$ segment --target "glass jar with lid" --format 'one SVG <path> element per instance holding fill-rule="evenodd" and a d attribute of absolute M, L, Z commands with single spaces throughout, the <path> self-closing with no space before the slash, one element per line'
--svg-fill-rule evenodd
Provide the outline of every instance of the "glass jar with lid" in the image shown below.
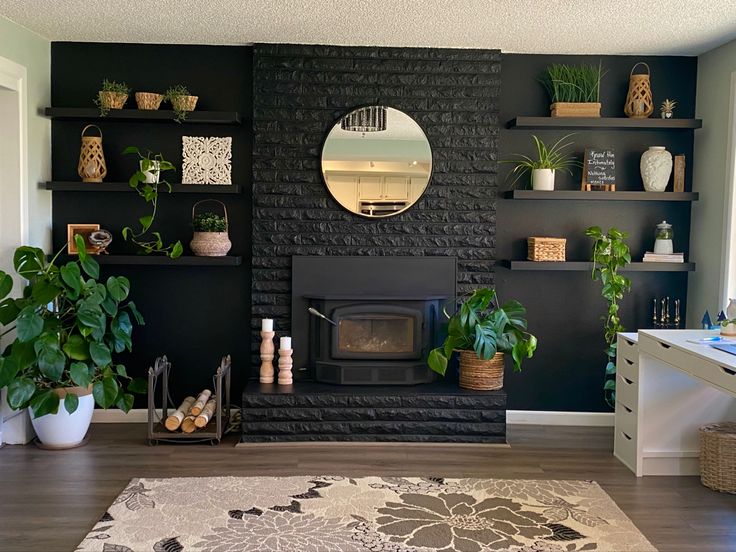
<path fill-rule="evenodd" d="M 654 252 L 656 254 L 673 254 L 673 227 L 666 220 L 656 225 Z"/>

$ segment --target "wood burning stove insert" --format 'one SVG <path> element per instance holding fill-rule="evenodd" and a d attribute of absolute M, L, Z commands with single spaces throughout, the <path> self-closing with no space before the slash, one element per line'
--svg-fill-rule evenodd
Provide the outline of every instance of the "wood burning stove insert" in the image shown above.
<path fill-rule="evenodd" d="M 427 354 L 437 344 L 442 304 L 447 298 L 438 296 L 412 297 L 316 295 L 305 297 L 310 309 L 323 315 L 310 317 L 309 332 L 310 363 L 314 368 L 315 380 L 328 383 L 363 385 L 419 384 L 433 381 L 434 377 L 426 363 Z"/>

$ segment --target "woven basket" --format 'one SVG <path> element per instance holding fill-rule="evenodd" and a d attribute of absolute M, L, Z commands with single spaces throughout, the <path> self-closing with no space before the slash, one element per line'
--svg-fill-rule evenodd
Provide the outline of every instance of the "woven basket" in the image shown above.
<path fill-rule="evenodd" d="M 654 107 L 652 91 L 650 81 L 650 70 L 648 65 L 643 62 L 639 62 L 631 69 L 629 85 L 626 101 L 624 108 L 624 113 L 631 118 L 647 118 L 653 113 Z M 632 74 L 638 65 L 642 65 L 647 69 L 647 74 Z"/>
<path fill-rule="evenodd" d="M 176 96 L 171 99 L 171 104 L 175 111 L 184 111 L 189 112 L 194 111 L 198 100 L 198 96 L 193 96 Z"/>
<path fill-rule="evenodd" d="M 701 482 L 705 486 L 718 491 L 736 494 L 736 422 L 725 422 L 706 425 L 700 428 L 700 460 Z"/>
<path fill-rule="evenodd" d="M 528 249 L 528 260 L 533 261 L 543 261 L 547 262 L 551 261 L 558 262 L 565 262 L 566 238 L 536 237 L 527 237 Z"/>
<path fill-rule="evenodd" d="M 158 110 L 163 100 L 164 96 L 161 94 L 146 92 L 136 92 L 135 97 L 136 103 L 139 110 Z"/>
<path fill-rule="evenodd" d="M 99 91 L 100 106 L 104 109 L 122 109 L 128 99 L 128 94 L 116 92 L 103 91 Z"/>
<path fill-rule="evenodd" d="M 593 102 L 556 102 L 550 105 L 551 117 L 600 117 L 601 103 Z"/>
<path fill-rule="evenodd" d="M 193 206 L 192 211 L 192 221 L 194 221 L 196 207 L 203 203 L 210 202 L 218 203 L 222 207 L 224 214 L 226 231 L 222 232 L 201 232 L 195 231 L 190 246 L 191 250 L 196 256 L 215 257 L 226 256 L 232 246 L 228 236 L 229 224 L 226 206 L 220 201 L 212 199 L 207 199 L 196 202 Z"/>
<path fill-rule="evenodd" d="M 459 356 L 460 372 L 459 386 L 466 389 L 479 390 L 497 390 L 503 388 L 504 364 L 504 353 L 497 353 L 489 360 L 479 359 L 475 351 L 462 350 L 458 352 Z"/>

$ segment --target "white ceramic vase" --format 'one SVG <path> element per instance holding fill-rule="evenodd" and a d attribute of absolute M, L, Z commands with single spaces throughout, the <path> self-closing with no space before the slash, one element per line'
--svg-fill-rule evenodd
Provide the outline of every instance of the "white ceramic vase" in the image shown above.
<path fill-rule="evenodd" d="M 640 163 L 640 167 L 644 188 L 647 192 L 664 192 L 668 184 L 673 165 L 672 156 L 663 146 L 651 146 L 642 155 Z"/>
<path fill-rule="evenodd" d="M 555 169 L 533 169 L 532 174 L 532 189 L 539 191 L 554 191 Z"/>
<path fill-rule="evenodd" d="M 78 395 L 79 401 L 77 410 L 69 415 L 64 405 L 64 397 L 67 391 L 63 389 L 56 390 L 61 399 L 57 414 L 48 414 L 35 418 L 31 407 L 30 412 L 33 427 L 41 443 L 47 447 L 61 449 L 75 447 L 83 441 L 91 422 L 95 404 L 91 389 L 75 388 L 68 389 Z"/>

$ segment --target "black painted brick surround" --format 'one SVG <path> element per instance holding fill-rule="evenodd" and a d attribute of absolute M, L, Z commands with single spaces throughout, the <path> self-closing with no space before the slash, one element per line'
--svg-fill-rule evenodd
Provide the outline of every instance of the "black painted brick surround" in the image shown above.
<path fill-rule="evenodd" d="M 458 291 L 493 284 L 497 184 L 498 116 L 500 101 L 500 51 L 488 50 L 426 49 L 255 44 L 254 50 L 253 243 L 252 321 L 253 353 L 257 359 L 259 318 L 274 316 L 277 330 L 290 331 L 290 267 L 292 255 L 445 255 L 458 257 Z M 428 136 L 433 152 L 433 174 L 429 188 L 419 202 L 407 212 L 389 219 L 367 220 L 346 211 L 331 198 L 323 182 L 319 166 L 323 141 L 337 119 L 352 109 L 369 104 L 382 104 L 405 111 L 418 122 Z"/>

